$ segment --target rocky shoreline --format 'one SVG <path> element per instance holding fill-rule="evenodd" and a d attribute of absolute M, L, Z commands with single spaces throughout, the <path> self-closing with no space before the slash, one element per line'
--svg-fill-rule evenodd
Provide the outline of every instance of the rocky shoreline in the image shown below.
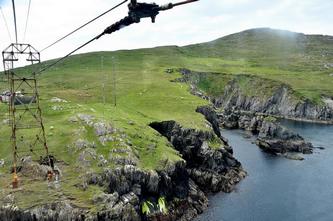
<path fill-rule="evenodd" d="M 5 200 L 5 204 L 0 209 L 0 216 L 2 221 L 31 221 L 82 220 L 116 220 L 129 221 L 152 220 L 174 221 L 176 220 L 187 221 L 192 219 L 203 212 L 208 206 L 207 194 L 221 191 L 226 192 L 232 191 L 236 184 L 242 180 L 246 175 L 240 163 L 232 156 L 232 149 L 219 133 L 216 134 L 212 131 L 201 131 L 183 128 L 174 121 L 154 122 L 150 126 L 166 137 L 175 149 L 179 151 L 184 160 L 174 164 L 165 161 L 165 169 L 160 171 L 145 171 L 132 164 L 114 168 L 104 168 L 103 173 L 88 173 L 84 176 L 82 186 L 97 185 L 106 190 L 102 193 L 98 193 L 91 199 L 97 207 L 96 212 L 93 213 L 83 208 L 75 208 L 68 199 L 24 210 L 15 206 L 14 200 Z M 150 213 L 143 213 L 142 207 L 145 202 L 151 202 Z M 160 199 L 164 200 L 168 210 L 163 212 L 158 203 Z M 210 142 L 215 139 L 220 139 L 220 147 L 211 147 Z"/>
<path fill-rule="evenodd" d="M 281 155 L 291 159 L 303 160 L 304 158 L 300 156 L 292 157 L 289 153 L 294 153 L 311 154 L 314 148 L 312 144 L 304 140 L 304 138 L 297 134 L 280 125 L 274 117 L 268 116 L 258 115 L 254 113 L 245 113 L 238 111 L 225 110 L 217 113 L 217 110 L 209 106 L 198 107 L 196 111 L 206 116 L 207 120 L 213 124 L 218 125 L 226 129 L 241 129 L 249 132 L 251 135 L 256 137 L 256 143 L 259 148 L 268 153 L 276 155 Z"/>
<path fill-rule="evenodd" d="M 191 93 L 211 102 L 212 106 L 197 107 L 197 111 L 205 116 L 211 127 L 209 131 L 199 131 L 194 129 L 184 128 L 175 121 L 154 122 L 149 125 L 166 138 L 169 142 L 180 154 L 183 160 L 175 163 L 164 161 L 164 170 L 152 171 L 141 170 L 137 165 L 135 156 L 130 161 L 122 160 L 123 165 L 112 168 L 105 167 L 101 173 L 88 172 L 83 176 L 81 188 L 85 189 L 88 185 L 101 187 L 104 191 L 100 193 L 96 193 L 91 200 L 96 208 L 93 212 L 85 208 L 77 208 L 67 199 L 27 209 L 19 209 L 10 195 L 4 201 L 0 208 L 0 216 L 2 221 L 56 221 L 60 220 L 95 221 L 105 220 L 134 221 L 146 220 L 159 221 L 191 221 L 208 207 L 208 194 L 222 191 L 227 193 L 232 191 L 237 184 L 247 175 L 240 163 L 234 158 L 232 147 L 228 144 L 228 140 L 222 136 L 220 129 L 222 127 L 229 129 L 242 129 L 248 131 L 256 137 L 256 143 L 263 151 L 295 160 L 303 160 L 301 156 L 290 155 L 289 153 L 311 154 L 314 147 L 300 136 L 281 126 L 272 115 L 284 118 L 306 119 L 310 121 L 333 123 L 333 110 L 327 106 L 319 107 L 307 101 L 296 104 L 289 94 L 290 88 L 283 86 L 278 90 L 267 100 L 244 96 L 234 80 L 229 82 L 225 89 L 224 94 L 218 97 L 209 97 L 198 89 L 191 76 L 205 74 L 184 69 L 179 70 L 183 76 L 179 81 L 189 83 L 191 87 Z M 72 121 L 82 120 L 87 126 L 94 126 L 98 132 L 101 143 L 110 140 L 108 126 L 94 123 L 91 119 L 85 116 L 80 116 Z M 85 159 L 84 153 L 89 149 L 93 148 L 94 144 L 92 144 L 79 140 L 75 144 L 78 149 L 82 149 L 82 159 Z M 144 210 L 144 206 L 149 207 L 149 213 Z M 101 162 L 105 161 L 104 157 Z"/>
<path fill-rule="evenodd" d="M 198 88 L 199 79 L 203 79 L 208 74 L 217 74 L 215 73 L 210 73 L 191 71 L 192 70 L 182 68 L 178 70 L 181 73 L 182 77 L 174 81 L 188 83 L 191 89 L 191 93 L 204 99 L 210 101 L 215 108 L 226 110 L 232 110 L 273 116 L 293 120 L 329 124 L 333 124 L 333 108 L 332 104 L 333 100 L 330 98 L 322 98 L 322 104 L 316 104 L 308 99 L 301 99 L 296 97 L 294 91 L 287 85 L 274 83 L 276 87 L 269 96 L 249 96 L 243 92 L 239 82 L 237 80 L 237 74 L 234 79 L 229 81 L 220 95 L 216 96 L 208 96 Z M 243 76 L 253 81 L 253 76 L 243 74 Z M 260 79 L 261 81 L 265 81 L 264 79 Z M 267 80 L 269 84 L 271 82 Z"/>
<path fill-rule="evenodd" d="M 182 74 L 182 78 L 176 79 L 175 81 L 186 83 L 190 85 L 190 92 L 194 95 L 211 102 L 211 106 L 199 107 L 196 112 L 202 113 L 212 125 L 215 132 L 220 127 L 228 129 L 242 129 L 249 132 L 256 137 L 256 143 L 259 148 L 266 152 L 276 155 L 280 155 L 292 160 L 303 160 L 303 156 L 292 154 L 294 153 L 311 154 L 314 148 L 312 144 L 304 140 L 304 138 L 282 126 L 277 120 L 277 118 L 288 119 L 309 122 L 333 124 L 333 109 L 327 102 L 322 106 L 316 105 L 307 100 L 296 101 L 292 90 L 286 85 L 279 85 L 270 97 L 248 96 L 242 93 L 237 77 L 226 84 L 223 94 L 216 96 L 209 96 L 197 87 L 201 80 L 205 78 L 207 74 L 217 75 L 214 73 L 209 73 L 197 72 L 186 69 L 177 70 Z M 253 76 L 245 76 L 251 79 Z"/>

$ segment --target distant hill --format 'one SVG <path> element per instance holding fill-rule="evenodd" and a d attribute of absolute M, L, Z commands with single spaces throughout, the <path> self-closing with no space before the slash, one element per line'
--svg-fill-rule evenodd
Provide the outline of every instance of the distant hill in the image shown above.
<path fill-rule="evenodd" d="M 327 65 L 333 66 L 333 36 L 317 35 L 307 35 L 283 30 L 279 30 L 267 28 L 261 28 L 257 29 L 251 29 L 234 34 L 209 42 L 187 46 L 183 48 L 188 54 L 212 57 L 219 57 L 227 59 L 243 59 L 252 63 L 252 65 L 264 66 L 268 67 L 273 65 L 286 70 L 303 70 L 324 71 L 327 69 Z"/>

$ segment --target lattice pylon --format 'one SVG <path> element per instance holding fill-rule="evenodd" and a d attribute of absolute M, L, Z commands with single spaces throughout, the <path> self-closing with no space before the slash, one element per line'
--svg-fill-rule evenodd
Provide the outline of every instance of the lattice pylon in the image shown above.
<path fill-rule="evenodd" d="M 42 117 L 42 113 L 40 105 L 37 81 L 35 72 L 29 72 L 27 67 L 24 72 L 15 69 L 14 63 L 19 61 L 20 55 L 27 55 L 26 61 L 31 65 L 38 64 L 40 63 L 40 53 L 29 44 L 21 44 L 13 43 L 2 52 L 4 69 L 7 78 L 9 89 L 8 103 L 9 121 L 9 125 L 11 129 L 11 141 L 13 156 L 13 169 L 14 175 L 13 184 L 13 188 L 18 187 L 17 173 L 18 163 L 18 159 L 29 154 L 40 158 L 44 155 L 49 157 L 49 152 L 46 140 L 45 130 Z"/>

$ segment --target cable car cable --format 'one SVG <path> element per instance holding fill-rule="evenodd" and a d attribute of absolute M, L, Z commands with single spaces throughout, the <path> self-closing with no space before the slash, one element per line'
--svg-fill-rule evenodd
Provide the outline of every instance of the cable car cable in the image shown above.
<path fill-rule="evenodd" d="M 17 29 L 17 24 L 16 15 L 15 2 L 16 1 L 12 0 L 13 13 L 14 21 L 15 31 L 15 35 L 16 43 L 18 43 L 18 37 L 17 32 L 18 34 Z"/>
<path fill-rule="evenodd" d="M 25 42 L 26 35 L 28 23 L 30 14 L 31 4 L 31 0 L 29 0 L 28 9 L 27 14 L 25 27 L 23 39 L 23 42 Z"/>
<path fill-rule="evenodd" d="M 7 30 L 8 35 L 10 39 L 11 42 L 12 40 L 12 39 L 9 28 L 6 17 L 5 16 L 1 6 L 0 7 L 0 11 L 2 15 L 5 25 L 5 26 Z"/>
<path fill-rule="evenodd" d="M 124 1 L 115 6 L 108 10 L 104 12 L 98 16 L 84 24 L 74 30 L 66 35 L 57 40 L 41 50 L 41 52 L 42 52 L 58 43 L 68 37 L 81 29 L 86 26 L 98 19 L 110 12 L 127 2 L 129 0 L 124 0 Z"/>
<path fill-rule="evenodd" d="M 77 48 L 63 57 L 50 64 L 34 74 L 39 74 L 49 69 L 67 58 L 73 54 L 77 51 L 91 43 L 106 34 L 111 34 L 127 26 L 140 22 L 142 18 L 147 18 L 147 17 L 151 18 L 153 24 L 157 15 L 162 11 L 168 10 L 180 5 L 191 3 L 195 2 L 200 0 L 189 0 L 177 3 L 176 4 L 170 3 L 166 5 L 160 6 L 154 3 L 138 3 L 134 0 L 132 0 L 128 7 L 129 9 L 128 16 L 113 24 L 106 28 L 103 32 L 82 45 Z"/>

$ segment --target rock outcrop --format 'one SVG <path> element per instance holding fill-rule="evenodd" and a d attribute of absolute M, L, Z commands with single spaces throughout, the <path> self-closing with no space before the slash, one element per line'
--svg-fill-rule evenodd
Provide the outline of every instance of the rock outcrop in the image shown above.
<path fill-rule="evenodd" d="M 58 203 L 53 203 L 37 207 L 30 210 L 22 211 L 17 207 L 9 204 L 4 206 L 0 207 L 0 216 L 2 221 L 54 221 L 69 220 L 82 221 L 86 220 L 86 212 L 82 209 L 74 208 L 67 202 L 56 202 Z"/>
<path fill-rule="evenodd" d="M 240 92 L 239 87 L 235 81 L 231 81 L 226 87 L 223 96 L 217 98 L 212 101 L 216 107 L 228 109 L 229 108 L 233 108 L 237 110 L 257 112 L 273 115 L 283 116 L 282 117 L 308 120 L 331 121 L 333 120 L 333 110 L 328 106 L 323 106 L 317 105 L 313 103 L 308 99 L 300 101 L 293 98 L 291 89 L 287 85 L 282 85 L 274 92 L 272 96 L 267 99 L 264 99 L 253 96 L 247 96 Z"/>
<path fill-rule="evenodd" d="M 183 77 L 175 81 L 185 82 L 190 84 L 191 93 L 202 98 L 211 101 L 213 108 L 206 106 L 197 108 L 197 112 L 202 113 L 211 124 L 217 136 L 224 140 L 219 130 L 220 125 L 228 129 L 243 129 L 249 131 L 255 135 L 258 135 L 256 142 L 259 147 L 265 151 L 275 154 L 285 154 L 288 152 L 295 152 L 307 154 L 312 153 L 313 145 L 307 142 L 299 135 L 285 128 L 275 121 L 271 121 L 272 117 L 267 116 L 276 116 L 301 120 L 309 120 L 329 123 L 333 123 L 333 111 L 331 99 L 326 98 L 323 105 L 316 105 L 309 101 L 296 98 L 291 88 L 286 85 L 274 83 L 274 89 L 271 95 L 249 95 L 245 93 L 240 84 L 240 80 L 236 77 L 229 81 L 224 88 L 224 92 L 217 96 L 208 96 L 198 88 L 199 83 L 208 77 L 206 75 L 216 75 L 216 73 L 210 73 L 194 72 L 187 69 L 179 69 Z M 248 81 L 246 84 L 252 84 L 248 82 L 256 82 L 253 76 L 241 76 Z M 217 114 L 214 108 L 220 109 L 221 113 Z M 265 81 L 263 78 L 259 81 Z M 251 89 L 257 90 L 255 87 Z"/>
<path fill-rule="evenodd" d="M 307 99 L 303 99 L 296 97 L 294 92 L 288 85 L 280 83 L 268 96 L 263 96 L 249 95 L 244 93 L 239 83 L 236 78 L 228 82 L 223 91 L 219 96 L 209 97 L 197 88 L 198 80 L 204 77 L 208 74 L 214 74 L 212 73 L 204 73 L 191 71 L 187 69 L 181 69 L 179 70 L 183 77 L 177 81 L 188 82 L 191 86 L 191 93 L 195 95 L 211 101 L 215 107 L 223 109 L 230 109 L 249 112 L 280 116 L 281 117 L 302 120 L 316 121 L 320 122 L 333 123 L 333 109 L 331 99 L 323 98 L 323 104 L 316 104 Z M 250 79 L 256 77 L 243 75 Z M 256 91 L 256 88 L 251 89 Z"/>
<path fill-rule="evenodd" d="M 99 185 L 107 188 L 107 193 L 96 197 L 96 202 L 107 202 L 98 213 L 99 220 L 141 220 L 140 210 L 143 201 L 149 200 L 156 203 L 158 196 L 165 196 L 168 202 L 169 214 L 162 214 L 157 210 L 148 215 L 148 220 L 158 220 L 157 217 L 163 217 L 163 220 L 190 220 L 206 209 L 208 205 L 208 199 L 195 182 L 190 178 L 186 168 L 186 163 L 180 161 L 174 165 L 170 165 L 164 171 L 144 171 L 136 167 L 130 165 L 113 169 L 105 169 L 102 174 L 87 174 L 87 180 L 89 185 Z"/>
<path fill-rule="evenodd" d="M 232 156 L 231 149 L 226 140 L 222 140 L 218 130 L 215 131 L 218 136 L 212 131 L 201 131 L 183 128 L 174 121 L 152 123 L 150 126 L 168 139 L 175 149 L 179 151 L 184 160 L 174 162 L 166 161 L 164 169 L 147 171 L 133 165 L 126 165 L 113 168 L 105 167 L 101 173 L 87 172 L 82 178 L 81 190 L 85 190 L 90 185 L 100 186 L 105 192 L 96 193 L 91 200 L 96 206 L 96 212 L 92 213 L 82 208 L 77 208 L 65 200 L 35 207 L 27 210 L 22 210 L 16 207 L 13 200 L 0 207 L 0 216 L 2 221 L 16 220 L 33 221 L 39 220 L 46 221 L 75 220 L 79 221 L 87 220 L 91 221 L 108 220 L 122 221 L 159 220 L 174 221 L 178 220 L 185 221 L 191 220 L 206 209 L 208 205 L 207 193 L 222 191 L 227 192 L 233 191 L 234 186 L 246 175 L 239 162 Z M 165 200 L 168 212 L 161 212 L 158 202 L 162 196 Z M 145 202 L 150 202 L 151 210 L 148 214 L 143 214 L 142 209 Z M 220 147 L 210 147 L 210 141 L 220 139 Z M 86 120 L 90 122 L 90 118 Z"/>
<path fill-rule="evenodd" d="M 174 147 L 180 152 L 187 163 L 187 169 L 191 178 L 206 192 L 215 192 L 219 191 L 230 192 L 233 188 L 245 175 L 240 163 L 234 158 L 230 152 L 231 148 L 224 139 L 223 144 L 220 148 L 214 149 L 210 147 L 207 142 L 213 139 L 215 135 L 211 132 L 197 131 L 193 129 L 185 129 L 173 121 L 166 121 L 168 122 L 152 123 L 151 126 L 158 131 L 169 140 Z"/>
<path fill-rule="evenodd" d="M 200 107 L 196 110 L 205 115 L 207 119 L 209 119 L 216 124 L 218 124 L 225 128 L 230 129 L 243 129 L 252 133 L 252 134 L 257 136 L 256 143 L 261 149 L 267 152 L 274 154 L 284 154 L 288 152 L 295 152 L 299 153 L 308 154 L 312 153 L 313 148 L 312 144 L 305 141 L 301 136 L 286 128 L 279 124 L 274 117 L 265 116 L 265 115 L 248 112 L 235 111 L 229 110 L 222 111 L 221 113 L 217 114 L 213 108 L 208 106 Z"/>
<path fill-rule="evenodd" d="M 296 152 L 306 154 L 311 154 L 313 149 L 312 144 L 305 141 L 300 135 L 296 134 L 274 122 L 266 121 L 264 120 L 261 126 L 261 128 L 256 142 L 259 147 L 265 151 L 276 154 L 284 154 L 288 152 Z"/>

